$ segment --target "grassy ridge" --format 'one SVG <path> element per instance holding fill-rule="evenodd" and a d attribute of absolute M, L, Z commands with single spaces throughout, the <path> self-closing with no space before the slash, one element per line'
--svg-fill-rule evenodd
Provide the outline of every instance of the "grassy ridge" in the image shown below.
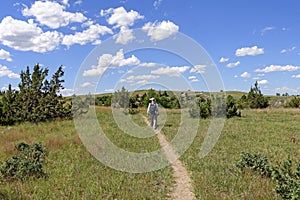
<path fill-rule="evenodd" d="M 16 181 L 14 182 L 0 182 L 0 196 L 10 199 L 20 198 L 25 199 L 165 199 L 169 190 L 172 180 L 171 167 L 148 173 L 138 174 L 134 174 L 117 171 L 105 166 L 99 162 L 87 152 L 77 135 L 72 121 L 53 121 L 55 122 L 42 123 L 37 125 L 29 124 L 24 124 L 16 126 L 0 135 L 0 160 L 4 160 L 10 157 L 15 153 L 14 148 L 14 144 L 21 141 L 32 143 L 40 141 L 45 144 L 49 152 L 45 169 L 48 174 L 49 178 L 43 179 L 25 181 L 24 183 Z M 100 122 L 104 123 L 102 127 L 109 138 L 115 138 L 119 145 L 125 145 L 129 150 L 136 151 L 142 151 L 141 148 L 150 150 L 157 147 L 158 144 L 150 139 L 143 141 L 131 139 L 122 136 L 118 126 L 110 124 L 112 119 L 111 113 L 110 109 L 102 109 L 97 114 Z M 106 121 L 109 125 L 104 125 Z"/>

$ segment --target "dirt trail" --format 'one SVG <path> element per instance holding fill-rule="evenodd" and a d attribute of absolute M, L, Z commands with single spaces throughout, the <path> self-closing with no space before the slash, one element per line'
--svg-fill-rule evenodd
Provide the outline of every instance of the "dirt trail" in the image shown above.
<path fill-rule="evenodd" d="M 172 163 L 174 181 L 171 193 L 169 195 L 169 199 L 176 200 L 192 200 L 196 199 L 193 190 L 193 188 L 190 177 L 188 172 L 179 159 L 176 160 L 176 161 Z M 178 157 L 175 151 L 171 148 L 164 148 L 167 159 L 171 162 L 174 158 Z M 159 140 L 160 145 L 163 147 L 168 145 L 169 144 L 164 135 L 159 131 L 155 131 L 156 134 Z M 144 120 L 148 125 L 149 123 L 148 119 L 144 116 L 143 115 Z"/>

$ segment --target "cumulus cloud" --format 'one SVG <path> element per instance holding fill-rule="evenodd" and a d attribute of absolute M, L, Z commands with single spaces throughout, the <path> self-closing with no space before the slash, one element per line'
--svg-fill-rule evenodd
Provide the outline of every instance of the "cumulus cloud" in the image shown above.
<path fill-rule="evenodd" d="M 262 54 L 264 54 L 264 50 L 263 48 L 259 48 L 256 46 L 252 46 L 254 47 L 244 47 L 236 50 L 235 55 L 238 56 L 254 56 Z"/>
<path fill-rule="evenodd" d="M 119 7 L 117 8 L 110 8 L 106 10 L 101 10 L 101 13 L 100 11 L 101 16 L 110 16 L 107 18 L 107 22 L 111 25 L 115 25 L 115 28 L 124 26 L 126 27 L 134 25 L 135 21 L 139 19 L 143 19 L 145 17 L 141 15 L 136 11 L 132 10 L 131 10 L 128 12 L 126 11 L 124 7 Z"/>
<path fill-rule="evenodd" d="M 69 47 L 70 46 L 74 44 L 77 44 L 84 45 L 89 42 L 95 42 L 92 44 L 98 44 L 102 42 L 98 39 L 101 35 L 109 34 L 113 34 L 112 30 L 105 26 L 103 26 L 98 24 L 94 24 L 90 26 L 85 30 L 81 32 L 76 32 L 75 34 L 65 35 L 62 40 L 62 44 L 63 44 Z"/>
<path fill-rule="evenodd" d="M 56 29 L 60 27 L 66 26 L 73 22 L 78 22 L 80 23 L 88 19 L 81 13 L 75 12 L 77 13 L 66 12 L 65 9 L 66 9 L 65 5 L 62 5 L 56 2 L 48 1 L 36 1 L 32 4 L 30 8 L 27 7 L 23 9 L 22 14 L 27 17 L 34 16 L 36 19 L 40 24 L 45 25 L 51 28 Z M 69 1 L 64 1 L 65 4 Z"/>
<path fill-rule="evenodd" d="M 229 61 L 229 58 L 221 57 L 219 61 L 221 63 L 223 63 Z"/>
<path fill-rule="evenodd" d="M 236 67 L 240 65 L 240 61 L 236 61 L 238 62 L 228 63 L 226 66 L 230 68 Z"/>
<path fill-rule="evenodd" d="M 2 77 L 6 76 L 10 78 L 18 78 L 20 77 L 19 74 L 17 74 L 13 72 L 6 66 L 4 66 L 0 64 L 0 77 Z"/>
<path fill-rule="evenodd" d="M 123 49 L 120 49 L 116 54 L 115 56 L 111 54 L 103 54 L 98 60 L 98 65 L 96 66 L 92 66 L 90 70 L 88 70 L 84 71 L 83 76 L 95 76 L 102 75 L 107 68 L 115 68 L 125 66 L 132 66 L 139 65 L 140 61 L 138 58 L 133 55 L 131 57 L 127 58 L 124 57 L 124 54 Z"/>
<path fill-rule="evenodd" d="M 116 43 L 119 43 L 124 45 L 135 39 L 135 37 L 133 33 L 133 30 L 131 30 L 124 26 L 122 26 L 119 33 L 113 37 L 115 39 Z"/>
<path fill-rule="evenodd" d="M 247 72 L 245 72 L 240 75 L 242 78 L 250 78 L 251 76 L 251 74 Z"/>
<path fill-rule="evenodd" d="M 163 74 L 171 76 L 180 76 L 181 73 L 183 73 L 191 67 L 185 66 L 181 66 L 183 67 L 162 67 L 155 70 L 153 70 L 152 69 L 151 74 L 157 74 L 161 75 Z"/>
<path fill-rule="evenodd" d="M 291 71 L 295 71 L 299 69 L 300 69 L 300 66 L 287 65 L 283 66 L 279 65 L 272 65 L 268 66 L 262 69 L 256 69 L 255 72 L 261 72 L 265 73 L 274 72 Z"/>
<path fill-rule="evenodd" d="M 5 60 L 9 62 L 13 61 L 12 60 L 10 56 L 10 52 L 3 50 L 5 49 L 0 49 L 0 58 L 1 60 Z"/>
<path fill-rule="evenodd" d="M 296 75 L 292 75 L 292 78 L 300 78 L 300 74 Z"/>
<path fill-rule="evenodd" d="M 206 70 L 206 67 L 208 66 L 204 65 L 195 65 L 190 71 L 190 73 L 195 73 L 204 74 Z"/>
<path fill-rule="evenodd" d="M 168 20 L 169 21 L 167 21 L 163 20 L 165 21 L 152 23 L 150 22 L 146 23 L 142 28 L 143 31 L 147 32 L 147 34 L 153 41 L 157 41 L 165 39 L 177 33 L 179 29 L 179 26 Z"/>
<path fill-rule="evenodd" d="M 269 81 L 264 79 L 264 80 L 257 81 L 258 84 L 262 85 L 269 84 Z"/>
<path fill-rule="evenodd" d="M 54 50 L 59 44 L 61 40 L 62 34 L 55 31 L 51 31 L 43 32 L 41 28 L 38 27 L 30 20 L 27 22 L 15 19 L 10 16 L 6 16 L 8 17 L 3 18 L 0 24 L 0 40 L 3 45 L 10 47 L 16 50 L 40 52 L 41 53 Z"/>

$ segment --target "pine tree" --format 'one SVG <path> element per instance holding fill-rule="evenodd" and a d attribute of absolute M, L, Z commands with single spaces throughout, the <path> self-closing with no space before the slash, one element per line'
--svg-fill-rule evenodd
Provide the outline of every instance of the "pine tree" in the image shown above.
<path fill-rule="evenodd" d="M 256 81 L 254 85 L 254 87 L 251 87 L 249 92 L 247 96 L 247 100 L 250 107 L 251 108 L 265 108 L 269 106 L 269 100 L 268 98 L 263 96 L 259 87 L 258 86 L 258 82 Z"/>

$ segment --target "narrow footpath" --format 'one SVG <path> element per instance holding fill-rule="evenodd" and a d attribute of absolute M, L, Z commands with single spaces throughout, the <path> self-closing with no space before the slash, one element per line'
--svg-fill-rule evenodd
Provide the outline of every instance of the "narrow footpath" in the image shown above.
<path fill-rule="evenodd" d="M 166 157 L 171 164 L 173 171 L 174 182 L 172 187 L 171 192 L 169 195 L 169 199 L 174 200 L 196 200 L 195 195 L 193 191 L 192 181 L 191 180 L 188 172 L 179 159 L 172 163 L 170 162 L 175 159 L 171 158 L 177 157 L 176 153 L 172 148 L 168 148 L 168 150 L 165 149 L 165 153 Z M 160 131 L 155 132 L 159 140 L 161 147 L 167 146 L 169 144 L 165 137 Z M 149 121 L 148 121 L 147 117 L 143 116 L 145 122 L 149 125 Z"/>

